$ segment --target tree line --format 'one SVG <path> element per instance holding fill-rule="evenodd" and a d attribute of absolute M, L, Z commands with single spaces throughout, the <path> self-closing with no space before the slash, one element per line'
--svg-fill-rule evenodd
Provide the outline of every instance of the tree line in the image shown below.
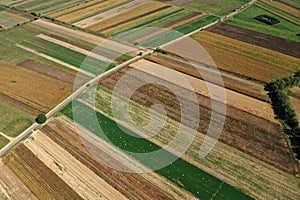
<path fill-rule="evenodd" d="M 276 80 L 267 84 L 264 88 L 267 90 L 272 103 L 272 106 L 277 117 L 281 120 L 285 133 L 288 135 L 291 142 L 292 148 L 298 159 L 300 159 L 300 131 L 299 122 L 295 111 L 289 99 L 288 90 L 293 87 L 300 86 L 300 71 L 291 76 Z"/>

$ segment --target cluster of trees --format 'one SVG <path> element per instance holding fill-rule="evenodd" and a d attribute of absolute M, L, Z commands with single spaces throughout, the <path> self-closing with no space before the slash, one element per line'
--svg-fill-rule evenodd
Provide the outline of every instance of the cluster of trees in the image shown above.
<path fill-rule="evenodd" d="M 293 76 L 283 78 L 272 82 L 266 85 L 265 89 L 269 92 L 269 96 L 271 100 L 274 111 L 277 116 L 281 121 L 283 125 L 285 133 L 288 134 L 290 139 L 293 150 L 296 154 L 296 158 L 300 159 L 300 129 L 298 120 L 294 109 L 289 99 L 288 92 L 289 89 L 296 86 L 300 86 L 300 71 Z"/>
<path fill-rule="evenodd" d="M 273 25 L 278 23 L 281 22 L 277 19 L 270 16 L 263 14 L 265 15 L 260 15 L 255 17 L 254 19 L 258 20 L 259 21 L 269 25 Z"/>

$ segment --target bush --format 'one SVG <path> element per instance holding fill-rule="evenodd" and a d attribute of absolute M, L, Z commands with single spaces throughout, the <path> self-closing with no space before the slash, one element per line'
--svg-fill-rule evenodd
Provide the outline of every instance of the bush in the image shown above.
<path fill-rule="evenodd" d="M 47 118 L 45 114 L 39 114 L 37 118 L 35 120 L 38 124 L 42 124 L 46 122 Z"/>
<path fill-rule="evenodd" d="M 259 21 L 269 25 L 273 25 L 278 23 L 280 22 L 279 20 L 267 15 L 258 15 L 260 16 L 255 16 L 257 17 L 253 18 Z"/>

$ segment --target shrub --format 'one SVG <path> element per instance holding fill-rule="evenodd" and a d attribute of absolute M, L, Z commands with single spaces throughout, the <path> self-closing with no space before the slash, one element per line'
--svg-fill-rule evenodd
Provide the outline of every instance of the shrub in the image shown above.
<path fill-rule="evenodd" d="M 273 25 L 278 23 L 280 22 L 279 20 L 272 17 L 264 14 L 265 15 L 260 15 L 255 17 L 254 19 L 258 20 L 259 21 L 269 25 Z"/>
<path fill-rule="evenodd" d="M 39 114 L 37 118 L 35 120 L 38 124 L 42 124 L 46 122 L 47 118 L 45 114 Z"/>

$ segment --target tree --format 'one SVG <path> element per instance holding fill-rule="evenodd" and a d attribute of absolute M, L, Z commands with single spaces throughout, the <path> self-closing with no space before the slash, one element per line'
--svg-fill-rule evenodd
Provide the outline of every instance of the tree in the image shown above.
<path fill-rule="evenodd" d="M 39 114 L 37 118 L 35 120 L 37 123 L 42 124 L 46 122 L 47 118 L 45 114 Z"/>

